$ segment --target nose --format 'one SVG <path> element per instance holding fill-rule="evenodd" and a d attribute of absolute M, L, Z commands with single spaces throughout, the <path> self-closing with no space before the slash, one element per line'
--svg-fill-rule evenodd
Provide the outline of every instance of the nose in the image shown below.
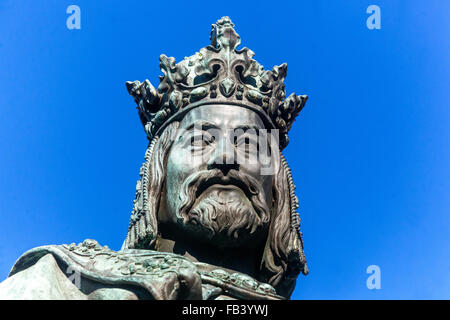
<path fill-rule="evenodd" d="M 235 153 L 234 147 L 231 143 L 227 135 L 222 137 L 207 164 L 207 170 L 217 169 L 221 170 L 224 175 L 227 175 L 230 169 L 239 170 L 239 165 L 236 161 L 234 151 Z"/>

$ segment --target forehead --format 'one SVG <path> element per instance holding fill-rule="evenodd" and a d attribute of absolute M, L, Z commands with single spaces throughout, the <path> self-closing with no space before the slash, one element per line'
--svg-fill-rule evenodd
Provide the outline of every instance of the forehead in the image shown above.
<path fill-rule="evenodd" d="M 180 123 L 180 128 L 186 128 L 200 121 L 206 121 L 220 128 L 234 128 L 251 125 L 261 129 L 265 127 L 263 121 L 257 113 L 249 109 L 243 107 L 231 105 L 224 105 L 218 104 L 216 105 L 202 105 L 188 112 Z"/>

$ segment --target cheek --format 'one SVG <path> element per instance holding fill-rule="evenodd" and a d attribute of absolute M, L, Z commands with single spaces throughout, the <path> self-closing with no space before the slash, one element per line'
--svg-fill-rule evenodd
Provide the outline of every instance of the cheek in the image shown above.
<path fill-rule="evenodd" d="M 266 200 L 268 205 L 270 205 L 273 196 L 272 192 L 273 188 L 273 176 L 263 176 L 265 177 L 262 183 L 263 188 L 265 192 Z"/>
<path fill-rule="evenodd" d="M 167 162 L 166 178 L 167 184 L 167 189 L 169 193 L 173 192 L 178 193 L 181 186 L 183 182 L 187 177 L 198 170 L 198 165 L 196 165 L 196 161 L 193 161 L 192 157 L 184 150 L 180 148 L 175 147 L 170 151 Z"/>
<path fill-rule="evenodd" d="M 165 187 L 166 193 L 165 198 L 168 214 L 172 217 L 176 217 L 176 208 L 178 207 L 179 197 L 179 192 L 182 186 L 184 180 L 187 175 L 180 167 L 180 163 L 177 161 L 177 157 L 171 151 L 168 157 L 166 166 Z"/>
<path fill-rule="evenodd" d="M 206 153 L 193 153 L 189 150 L 180 146 L 181 145 L 176 145 L 171 149 L 168 159 L 168 170 L 178 173 L 184 174 L 186 176 L 193 173 L 205 168 L 205 166 L 207 155 Z"/>

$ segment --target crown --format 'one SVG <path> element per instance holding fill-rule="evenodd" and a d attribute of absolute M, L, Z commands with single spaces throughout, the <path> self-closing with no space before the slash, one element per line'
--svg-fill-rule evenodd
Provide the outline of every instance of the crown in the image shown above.
<path fill-rule="evenodd" d="M 289 141 L 287 134 L 290 129 L 295 118 L 304 106 L 307 99 L 306 95 L 298 96 L 294 93 L 285 99 L 284 79 L 287 73 L 287 64 L 283 63 L 269 71 L 253 59 L 254 53 L 249 48 L 237 49 L 241 42 L 240 37 L 234 29 L 234 25 L 228 16 L 218 20 L 212 27 L 210 39 L 211 45 L 204 47 L 200 51 L 176 64 L 175 58 L 161 54 L 160 59 L 160 68 L 164 75 L 159 77 L 161 82 L 156 90 L 148 80 L 141 81 L 126 82 L 128 92 L 135 98 L 140 119 L 150 140 L 170 122 L 180 118 L 188 111 L 198 106 L 206 104 L 226 104 L 237 105 L 251 109 L 258 113 L 270 128 L 279 130 L 280 149 L 286 147 Z"/>

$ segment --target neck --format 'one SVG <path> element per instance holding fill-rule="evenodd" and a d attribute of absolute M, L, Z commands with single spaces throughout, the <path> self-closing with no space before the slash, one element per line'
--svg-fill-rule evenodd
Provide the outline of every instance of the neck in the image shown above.
<path fill-rule="evenodd" d="M 221 249 L 202 242 L 190 239 L 177 239 L 177 237 L 171 236 L 164 233 L 164 227 L 162 226 L 161 234 L 158 238 L 156 246 L 156 251 L 173 253 L 181 255 L 195 262 L 200 262 L 247 274 L 257 280 L 258 271 L 262 255 L 262 249 L 255 249 L 225 248 Z"/>

